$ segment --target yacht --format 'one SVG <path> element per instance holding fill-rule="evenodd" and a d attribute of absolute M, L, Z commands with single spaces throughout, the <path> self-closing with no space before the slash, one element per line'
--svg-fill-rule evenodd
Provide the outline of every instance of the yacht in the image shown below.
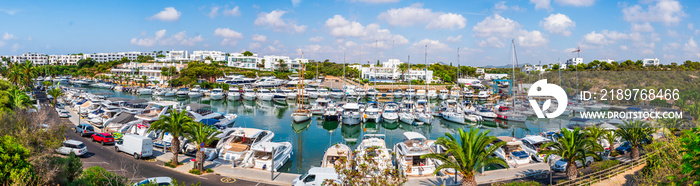
<path fill-rule="evenodd" d="M 149 87 L 145 87 L 147 88 L 142 88 L 138 89 L 138 94 L 143 95 L 152 95 L 153 93 L 153 89 Z"/>
<path fill-rule="evenodd" d="M 488 91 L 481 91 L 479 92 L 477 97 L 481 100 L 485 100 L 489 98 L 490 97 L 488 93 Z"/>
<path fill-rule="evenodd" d="M 308 98 L 312 99 L 316 99 L 319 98 L 319 95 L 316 89 L 314 88 L 305 88 L 304 91 L 305 91 L 304 94 L 308 96 Z"/>
<path fill-rule="evenodd" d="M 507 143 L 503 146 L 495 151 L 496 156 L 502 159 L 511 167 L 516 167 L 520 165 L 525 165 L 530 163 L 531 159 L 530 155 L 524 150 L 523 146 L 523 142 L 515 138 L 507 136 L 499 136 L 496 142 L 502 141 Z"/>
<path fill-rule="evenodd" d="M 251 167 L 256 169 L 277 171 L 290 159 L 292 152 L 292 144 L 289 142 L 262 142 L 257 144 L 256 144 L 251 147 L 251 152 L 248 156 L 247 164 L 242 167 Z"/>
<path fill-rule="evenodd" d="M 399 118 L 398 114 L 399 106 L 396 102 L 388 102 L 384 104 L 384 109 L 382 113 L 382 119 L 388 122 L 396 122 Z"/>
<path fill-rule="evenodd" d="M 476 108 L 474 114 L 482 117 L 482 119 L 489 121 L 493 121 L 497 116 L 496 114 L 489 109 L 485 107 L 481 107 L 481 106 Z"/>
<path fill-rule="evenodd" d="M 326 108 L 331 100 L 323 98 L 319 98 L 321 99 L 317 99 L 315 103 L 311 107 L 310 112 L 315 115 L 321 115 L 325 113 Z"/>
<path fill-rule="evenodd" d="M 259 100 L 266 101 L 271 101 L 273 97 L 273 95 L 270 90 L 263 88 L 259 88 L 256 94 L 256 98 Z"/>
<path fill-rule="evenodd" d="M 369 101 L 368 100 L 367 105 L 364 111 L 363 118 L 363 122 L 372 122 L 379 123 L 381 120 L 381 109 L 378 102 L 373 101 Z"/>
<path fill-rule="evenodd" d="M 414 112 L 416 119 L 424 124 L 430 124 L 433 118 L 434 118 L 428 106 L 428 101 L 426 100 L 418 100 L 416 103 L 416 108 Z"/>
<path fill-rule="evenodd" d="M 295 99 L 299 96 L 298 95 L 294 90 L 288 89 L 282 89 L 282 90 L 286 95 L 287 99 Z"/>
<path fill-rule="evenodd" d="M 328 168 L 334 168 L 336 164 L 337 165 L 341 164 L 341 159 L 345 159 L 345 161 L 352 161 L 353 157 L 352 154 L 352 150 L 347 145 L 337 143 L 339 144 L 335 144 L 330 147 L 325 151 L 321 167 Z"/>
<path fill-rule="evenodd" d="M 463 92 L 463 98 L 466 99 L 473 99 L 474 95 L 473 96 L 473 92 L 472 90 L 465 87 L 464 89 L 466 89 Z"/>
<path fill-rule="evenodd" d="M 440 112 L 441 117 L 446 120 L 457 123 L 461 124 L 465 124 L 465 118 L 463 114 L 459 112 L 455 112 L 450 110 L 447 110 Z"/>
<path fill-rule="evenodd" d="M 273 101 L 277 103 L 279 103 L 286 104 L 287 96 L 287 94 L 281 89 L 274 89 L 276 90 L 272 90 L 273 94 Z"/>
<path fill-rule="evenodd" d="M 246 100 L 251 101 L 256 99 L 256 95 L 254 89 L 250 88 L 245 88 L 247 89 L 244 89 L 242 97 L 245 101 Z"/>
<path fill-rule="evenodd" d="M 399 98 L 399 99 L 404 97 L 404 94 L 402 90 L 401 89 L 397 89 L 393 91 L 393 97 L 395 98 Z"/>
<path fill-rule="evenodd" d="M 155 97 L 156 96 L 164 96 L 165 94 L 168 90 L 164 89 L 157 89 L 151 94 Z"/>
<path fill-rule="evenodd" d="M 553 141 L 542 136 L 536 135 L 528 135 L 523 138 L 522 137 L 523 146 L 522 146 L 525 151 L 529 154 L 530 154 L 533 159 L 535 159 L 540 162 L 544 162 L 545 154 L 539 154 L 540 148 L 543 144 Z M 551 156 L 550 159 L 552 159 Z"/>
<path fill-rule="evenodd" d="M 275 78 L 275 77 L 270 76 L 268 77 L 263 77 L 258 80 L 254 83 L 253 84 L 254 87 L 265 88 L 279 87 L 285 84 L 286 82 L 286 81 Z"/>
<path fill-rule="evenodd" d="M 345 97 L 349 100 L 351 100 L 359 98 L 359 96 L 357 92 L 355 92 L 355 87 L 353 86 L 344 86 Z"/>
<path fill-rule="evenodd" d="M 178 91 L 177 89 L 173 89 L 167 88 L 169 89 L 164 89 L 168 91 L 166 92 L 165 92 L 164 96 L 167 97 L 172 97 L 177 95 L 177 91 Z"/>
<path fill-rule="evenodd" d="M 331 98 L 336 99 L 341 99 L 343 98 L 345 93 L 340 89 L 331 89 L 330 96 Z"/>
<path fill-rule="evenodd" d="M 188 116 L 192 117 L 195 122 L 200 122 L 204 124 L 217 127 L 219 129 L 223 129 L 231 127 L 234 123 L 237 116 L 236 114 L 222 114 L 214 111 L 210 105 L 195 103 L 192 103 L 185 105 L 185 109 L 188 113 Z"/>
<path fill-rule="evenodd" d="M 236 131 L 230 134 L 232 135 L 220 140 L 217 145 L 217 149 L 219 150 L 218 156 L 219 155 L 218 159 L 232 163 L 242 161 L 245 156 L 251 148 L 251 146 L 259 144 L 259 143 L 268 142 L 272 140 L 274 136 L 274 133 L 268 130 L 263 130 L 252 128 L 236 128 L 238 129 L 231 129 Z"/>
<path fill-rule="evenodd" d="M 410 99 L 414 99 L 416 96 L 416 90 L 412 88 L 408 88 L 410 89 L 407 89 L 405 94 L 403 95 L 407 98 Z"/>
<path fill-rule="evenodd" d="M 213 100 L 221 100 L 223 99 L 225 94 L 224 93 L 222 89 L 220 88 L 215 88 L 214 90 L 213 88 L 210 94 L 210 98 Z"/>
<path fill-rule="evenodd" d="M 329 103 L 325 110 L 325 112 L 323 115 L 324 120 L 327 121 L 338 121 L 341 115 L 341 111 L 340 107 L 339 107 L 333 103 Z"/>
<path fill-rule="evenodd" d="M 436 90 L 428 90 L 427 95 L 428 99 L 433 100 L 437 99 L 438 96 Z"/>
<path fill-rule="evenodd" d="M 427 97 L 426 90 L 422 89 L 420 89 L 416 91 L 415 95 L 416 99 L 427 99 Z"/>
<path fill-rule="evenodd" d="M 202 91 L 201 93 L 201 88 L 197 85 L 195 85 L 189 92 L 188 94 L 187 94 L 189 98 L 195 98 L 202 97 L 203 95 Z"/>
<path fill-rule="evenodd" d="M 134 116 L 135 118 L 140 119 L 148 123 L 151 123 L 158 120 L 161 115 L 170 115 L 170 112 L 172 112 L 174 108 L 174 107 L 179 104 L 177 102 L 169 101 L 157 101 L 153 102 L 149 102 L 148 105 L 141 113 Z"/>
<path fill-rule="evenodd" d="M 366 97 L 367 95 L 366 90 L 362 89 L 364 88 L 359 88 L 359 87 L 355 89 L 355 91 L 357 94 L 358 98 L 360 98 L 361 99 Z"/>
<path fill-rule="evenodd" d="M 369 89 L 368 89 L 366 93 L 366 97 L 370 100 L 377 100 L 377 90 L 376 90 L 372 88 L 371 88 Z"/>
<path fill-rule="evenodd" d="M 506 120 L 510 121 L 523 122 L 527 119 L 527 116 L 511 111 L 511 107 L 501 106 L 500 106 L 497 113 L 496 114 L 498 119 Z"/>
<path fill-rule="evenodd" d="M 316 97 L 321 98 L 330 98 L 330 94 L 328 90 L 329 89 L 323 88 L 319 88 L 318 90 L 317 88 L 318 96 Z"/>
<path fill-rule="evenodd" d="M 356 103 L 346 103 L 343 107 L 343 112 L 341 116 L 342 123 L 344 124 L 351 125 L 355 125 L 359 124 L 361 120 L 360 109 L 358 104 Z"/>
<path fill-rule="evenodd" d="M 392 159 L 390 151 L 386 148 L 385 135 L 381 134 L 365 134 L 361 142 L 358 146 L 356 150 L 357 150 L 356 157 L 355 161 L 357 161 L 359 165 L 365 163 L 364 157 L 366 156 L 373 159 L 379 168 L 378 172 L 374 172 L 369 174 L 383 174 L 384 170 L 392 167 Z M 372 150 L 375 152 L 367 152 Z"/>
<path fill-rule="evenodd" d="M 241 96 L 240 93 L 240 89 L 239 91 L 238 87 L 230 87 L 226 96 L 228 100 L 239 100 Z"/>
<path fill-rule="evenodd" d="M 440 100 L 445 100 L 447 99 L 449 95 L 449 91 L 446 89 L 441 89 L 439 92 L 438 96 Z"/>
<path fill-rule="evenodd" d="M 461 97 L 462 97 L 459 90 L 458 89 L 454 89 L 454 87 L 450 92 L 449 99 L 453 99 L 456 100 L 460 98 Z"/>
<path fill-rule="evenodd" d="M 430 176 L 435 172 L 436 166 L 435 162 L 431 159 L 427 158 L 421 158 L 422 155 L 430 154 L 434 152 L 431 149 L 427 139 L 421 134 L 416 132 L 404 132 L 403 134 L 405 138 L 402 142 L 398 143 L 394 146 L 395 159 L 398 165 L 405 175 L 410 176 Z"/>
<path fill-rule="evenodd" d="M 414 110 L 414 102 L 410 100 L 404 100 L 402 103 L 401 107 L 398 114 L 399 118 L 400 121 L 409 124 L 420 124 L 420 122 L 414 122 L 416 118 L 413 112 Z"/>
<path fill-rule="evenodd" d="M 174 93 L 178 96 L 176 97 L 187 97 L 187 94 L 190 93 L 190 89 L 188 88 L 183 87 L 179 89 L 177 89 L 177 93 Z"/>

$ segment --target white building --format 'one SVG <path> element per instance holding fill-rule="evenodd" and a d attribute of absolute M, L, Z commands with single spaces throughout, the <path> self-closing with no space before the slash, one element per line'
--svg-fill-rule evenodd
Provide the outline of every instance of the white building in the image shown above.
<path fill-rule="evenodd" d="M 151 52 L 119 52 L 118 54 L 122 55 L 122 57 L 128 57 L 126 58 L 130 61 L 136 61 L 138 58 L 138 56 L 150 56 L 155 59 L 156 55 L 155 53 Z"/>
<path fill-rule="evenodd" d="M 660 63 L 658 58 L 646 58 L 642 60 L 643 66 L 658 66 Z"/>
<path fill-rule="evenodd" d="M 168 78 L 161 75 L 162 68 L 165 67 L 175 66 L 177 71 L 179 72 L 184 69 L 185 65 L 174 63 L 142 63 L 132 62 L 119 65 L 111 69 L 110 71 L 112 75 L 123 76 L 132 78 L 134 81 L 143 79 L 142 76 L 147 76 L 147 81 L 157 81 L 161 83 L 165 82 Z M 138 73 L 136 72 L 138 68 Z"/>
<path fill-rule="evenodd" d="M 402 79 L 405 81 L 417 80 L 420 79 L 425 81 L 425 83 L 431 83 L 434 81 L 433 76 L 433 71 L 429 70 L 417 69 L 409 69 L 404 75 Z"/>
<path fill-rule="evenodd" d="M 485 69 L 483 68 L 477 68 L 475 73 L 478 74 L 484 74 L 485 73 Z"/>
<path fill-rule="evenodd" d="M 388 61 L 382 62 L 380 66 L 374 64 L 370 64 L 369 67 L 363 67 L 360 65 L 351 66 L 357 68 L 360 73 L 360 78 L 367 79 L 371 82 L 394 82 L 401 79 L 401 72 L 398 66 L 404 63 L 397 59 L 389 59 Z"/>
<path fill-rule="evenodd" d="M 184 62 L 189 61 L 189 56 L 187 51 L 177 51 L 173 50 L 171 51 L 166 51 L 165 57 L 156 58 L 154 59 L 158 62 Z"/>
<path fill-rule="evenodd" d="M 123 54 L 115 53 L 96 53 L 92 54 L 84 54 L 85 59 L 86 58 L 90 58 L 96 61 L 97 62 L 102 63 L 112 61 L 116 61 L 121 60 L 124 56 Z"/>
<path fill-rule="evenodd" d="M 575 65 L 582 64 L 583 62 L 583 58 L 577 57 L 576 58 L 572 58 L 567 60 L 566 63 L 567 67 L 569 65 Z"/>
<path fill-rule="evenodd" d="M 191 62 L 192 61 L 205 61 L 205 59 L 210 58 L 211 58 L 212 61 L 226 61 L 226 55 L 224 52 L 218 51 L 193 51 L 191 55 L 189 57 Z"/>
<path fill-rule="evenodd" d="M 526 73 L 529 74 L 532 72 L 540 71 L 539 72 L 540 74 L 544 73 L 544 72 L 546 69 L 539 65 L 524 65 L 521 69 L 521 71 Z"/>
<path fill-rule="evenodd" d="M 10 56 L 10 62 L 16 63 L 17 62 L 21 62 L 30 61 L 35 65 L 46 65 L 49 61 L 49 56 L 44 54 L 36 53 L 24 53 L 24 54 L 17 56 Z"/>
<path fill-rule="evenodd" d="M 264 59 L 263 66 L 264 70 L 272 71 L 278 69 L 282 68 L 282 64 L 285 64 L 287 69 L 290 69 L 291 61 L 290 57 L 286 56 L 267 55 L 269 56 L 264 56 L 263 61 Z"/>
<path fill-rule="evenodd" d="M 290 67 L 293 69 L 300 70 L 302 66 L 301 64 L 306 64 L 310 61 L 307 59 L 300 58 L 296 58 L 292 60 L 291 59 Z"/>
<path fill-rule="evenodd" d="M 598 61 L 602 63 L 603 62 L 611 63 L 615 61 L 616 60 L 608 59 L 598 59 Z"/>
<path fill-rule="evenodd" d="M 254 54 L 251 56 L 245 56 L 241 53 L 230 53 L 227 60 L 227 66 L 241 68 L 258 70 L 257 66 L 261 63 L 261 58 L 258 57 L 258 54 Z"/>
<path fill-rule="evenodd" d="M 487 80 L 500 79 L 507 78 L 508 76 L 508 74 L 490 74 L 486 73 L 488 74 L 484 74 L 484 78 L 483 79 Z"/>
<path fill-rule="evenodd" d="M 68 54 L 70 55 L 50 55 L 49 58 L 49 63 L 53 65 L 59 64 L 57 65 L 77 65 L 77 62 L 82 59 L 84 59 L 84 55 L 72 54 Z"/>

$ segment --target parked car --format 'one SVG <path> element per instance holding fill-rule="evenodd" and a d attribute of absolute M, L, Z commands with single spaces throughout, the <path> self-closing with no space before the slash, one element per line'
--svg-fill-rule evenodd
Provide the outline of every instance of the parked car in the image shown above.
<path fill-rule="evenodd" d="M 295 186 L 302 186 L 321 185 L 325 185 L 322 183 L 326 180 L 330 180 L 339 181 L 339 177 L 334 168 L 317 167 L 313 167 L 307 171 L 308 172 L 300 176 L 293 180 L 292 185 Z"/>
<path fill-rule="evenodd" d="M 56 150 L 57 153 L 67 155 L 73 152 L 76 156 L 80 156 L 84 155 L 87 151 L 87 149 L 86 145 L 79 141 L 75 140 L 68 140 L 64 141 L 62 146 L 57 149 Z"/>
<path fill-rule="evenodd" d="M 140 182 L 132 184 L 134 185 L 132 186 L 147 185 L 153 185 L 164 186 L 168 186 L 172 185 L 172 178 L 168 177 L 151 177 L 153 178 L 148 178 Z"/>
<path fill-rule="evenodd" d="M 109 144 L 113 144 L 115 143 L 115 139 L 114 138 L 111 134 L 107 133 L 96 133 L 92 135 L 92 141 L 96 141 L 101 143 L 102 145 Z"/>
<path fill-rule="evenodd" d="M 153 144 L 152 139 L 144 136 L 134 135 L 123 135 L 122 140 L 115 143 L 115 151 L 119 152 L 120 151 L 124 152 L 131 155 L 136 159 L 139 159 L 145 157 L 149 157 L 153 155 Z"/>
<path fill-rule="evenodd" d="M 625 142 L 623 143 L 618 147 L 614 149 L 616 150 L 618 154 L 623 155 L 630 152 L 632 147 L 631 148 L 631 144 L 629 142 Z"/>
<path fill-rule="evenodd" d="M 565 172 L 568 164 L 568 162 L 566 159 L 562 158 L 554 163 L 551 168 L 554 171 L 561 172 Z M 594 158 L 590 156 L 589 156 L 585 158 L 585 164 L 586 166 L 590 166 L 594 161 Z M 577 160 L 575 161 L 577 168 L 583 167 L 583 165 L 580 160 Z"/>
<path fill-rule="evenodd" d="M 91 136 L 94 132 L 94 127 L 91 125 L 83 123 L 75 127 L 75 132 L 81 134 L 81 136 Z"/>
<path fill-rule="evenodd" d="M 70 117 L 69 113 L 68 111 L 64 109 L 60 109 L 58 112 L 59 117 L 63 118 L 67 118 Z"/>

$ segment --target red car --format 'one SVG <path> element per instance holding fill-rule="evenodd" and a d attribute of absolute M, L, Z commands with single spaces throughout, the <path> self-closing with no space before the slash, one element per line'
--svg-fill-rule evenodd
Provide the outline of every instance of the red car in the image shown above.
<path fill-rule="evenodd" d="M 115 141 L 113 136 L 111 134 L 107 133 L 96 133 L 92 135 L 92 141 L 99 141 L 102 145 L 109 144 L 109 143 L 114 144 Z"/>

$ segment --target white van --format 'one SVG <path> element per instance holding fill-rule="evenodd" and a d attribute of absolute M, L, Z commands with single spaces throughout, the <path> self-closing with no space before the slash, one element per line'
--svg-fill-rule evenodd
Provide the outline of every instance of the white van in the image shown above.
<path fill-rule="evenodd" d="M 317 186 L 324 185 L 324 180 L 334 180 L 335 182 L 339 182 L 339 177 L 334 168 L 316 167 L 312 167 L 307 173 L 302 175 L 295 179 L 292 183 L 293 186 Z"/>
<path fill-rule="evenodd" d="M 145 157 L 149 157 L 153 155 L 153 144 L 152 139 L 144 136 L 134 135 L 124 135 L 121 140 L 115 143 L 115 149 L 117 152 L 122 151 L 133 156 L 136 160 L 137 159 Z"/>

